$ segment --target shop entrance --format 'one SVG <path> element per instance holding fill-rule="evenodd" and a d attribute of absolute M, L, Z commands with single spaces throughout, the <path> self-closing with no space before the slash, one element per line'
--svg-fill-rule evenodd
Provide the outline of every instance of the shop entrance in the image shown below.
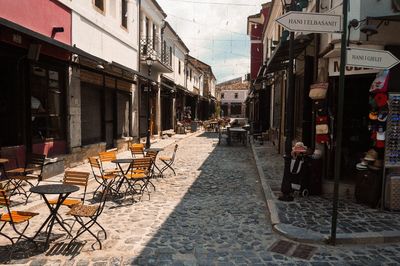
<path fill-rule="evenodd" d="M 342 160 L 341 179 L 345 181 L 354 181 L 357 175 L 356 164 L 360 162 L 360 159 L 364 157 L 364 153 L 370 149 L 372 143 L 370 133 L 368 129 L 369 120 L 368 117 L 370 112 L 369 97 L 370 95 L 369 90 L 371 85 L 375 78 L 375 74 L 369 75 L 362 75 L 346 76 L 344 104 L 343 130 L 342 153 Z M 334 152 L 332 152 L 329 167 L 329 177 L 333 178 L 334 174 Z M 337 94 L 339 83 L 337 78 L 333 79 L 334 85 L 333 91 Z M 336 114 L 337 100 L 335 100 L 334 109 Z M 337 99 L 337 95 L 335 95 L 335 99 Z"/>

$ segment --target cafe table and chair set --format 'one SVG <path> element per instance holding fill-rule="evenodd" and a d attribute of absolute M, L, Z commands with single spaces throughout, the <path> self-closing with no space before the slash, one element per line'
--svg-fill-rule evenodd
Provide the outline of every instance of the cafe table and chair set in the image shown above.
<path fill-rule="evenodd" d="M 93 195 L 94 204 L 88 204 L 87 197 L 87 188 L 89 181 L 90 173 L 79 171 L 65 171 L 62 182 L 41 184 L 46 155 L 34 154 L 27 155 L 25 164 L 23 168 L 16 168 L 7 170 L 8 158 L 0 158 L 0 171 L 3 184 L 0 194 L 0 236 L 4 237 L 10 241 L 10 258 L 19 242 L 32 243 L 36 248 L 48 250 L 54 226 L 58 225 L 59 229 L 65 232 L 70 239 L 67 249 L 83 234 L 87 232 L 96 239 L 96 243 L 102 248 L 100 233 L 107 239 L 106 229 L 97 221 L 105 207 L 107 199 L 124 199 L 131 196 L 132 202 L 136 202 L 135 196 L 139 194 L 139 200 L 147 192 L 150 201 L 150 188 L 157 189 L 151 179 L 155 177 L 164 177 L 164 172 L 169 169 L 176 173 L 172 167 L 178 147 L 176 143 L 173 153 L 169 156 L 156 157 L 162 149 L 155 148 L 145 149 L 143 144 L 132 144 L 130 148 L 131 158 L 117 158 L 116 151 L 101 152 L 98 157 L 90 157 L 89 162 L 96 185 Z M 40 195 L 48 210 L 48 216 L 39 222 L 39 217 L 44 217 L 38 212 L 16 210 L 13 198 L 22 195 L 25 205 L 32 194 Z M 33 236 L 28 236 L 26 232 L 28 228 L 33 221 L 40 226 Z M 156 158 L 163 163 L 162 168 L 156 165 Z M 61 208 L 66 210 L 66 216 L 60 213 Z M 2 230 L 9 226 L 8 231 Z M 95 228 L 100 231 L 96 232 Z"/>

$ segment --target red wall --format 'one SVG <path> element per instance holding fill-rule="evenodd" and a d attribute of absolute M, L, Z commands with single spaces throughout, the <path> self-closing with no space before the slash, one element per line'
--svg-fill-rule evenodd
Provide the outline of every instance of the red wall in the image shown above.
<path fill-rule="evenodd" d="M 54 39 L 69 45 L 71 44 L 71 10 L 52 0 L 0 0 L 0 17 L 4 18 L 29 29 L 47 36 L 51 37 L 53 27 L 64 27 L 64 32 L 56 33 Z"/>
<path fill-rule="evenodd" d="M 251 26 L 251 42 L 252 40 L 251 47 L 251 67 L 250 71 L 252 80 L 256 79 L 259 69 L 261 66 L 263 62 L 263 46 L 261 42 L 263 27 L 261 24 L 257 24 L 257 27 L 254 25 Z"/>

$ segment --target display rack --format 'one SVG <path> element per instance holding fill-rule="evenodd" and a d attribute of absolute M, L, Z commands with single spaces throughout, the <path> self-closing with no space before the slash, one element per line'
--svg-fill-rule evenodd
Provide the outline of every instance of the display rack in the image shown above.
<path fill-rule="evenodd" d="M 387 180 L 387 172 L 392 169 L 396 168 L 400 168 L 400 93 L 389 93 L 388 98 L 388 113 L 386 122 L 385 143 L 384 165 L 383 172 L 382 188 L 381 203 L 381 208 L 384 209 L 385 207 L 386 192 Z"/>

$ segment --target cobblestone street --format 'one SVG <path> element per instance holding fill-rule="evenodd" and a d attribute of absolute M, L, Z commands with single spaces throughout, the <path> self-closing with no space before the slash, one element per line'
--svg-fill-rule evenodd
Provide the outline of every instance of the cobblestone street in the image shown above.
<path fill-rule="evenodd" d="M 270 247 L 280 239 L 272 230 L 264 197 L 250 147 L 217 145 L 218 139 L 216 133 L 201 133 L 182 139 L 175 139 L 179 145 L 176 163 L 177 175 L 173 176 L 169 171 L 166 178 L 154 180 L 156 191 L 151 193 L 150 201 L 145 194 L 142 201 L 132 204 L 130 199 L 120 202 L 109 201 L 99 221 L 107 230 L 108 239 L 102 241 L 104 250 L 92 250 L 93 238 L 86 233 L 78 240 L 84 246 L 75 254 L 70 254 L 63 249 L 63 243 L 68 243 L 64 236 L 53 241 L 48 252 L 38 254 L 33 251 L 24 253 L 28 257 L 12 260 L 12 264 L 31 265 L 370 265 L 387 264 L 398 265 L 400 261 L 400 245 L 362 246 L 342 246 L 336 247 L 312 245 L 314 252 L 309 260 L 298 259 L 288 250 L 287 256 L 269 251 Z M 39 198 L 35 198 L 26 207 L 18 205 L 18 209 L 31 209 L 41 213 L 40 217 L 35 217 L 27 235 L 33 234 L 48 212 Z M 174 140 L 170 139 L 161 141 L 153 146 L 166 147 L 162 153 L 168 154 L 172 152 Z M 4 253 L 4 246 L 9 244 L 6 239 L 0 238 L 0 244 Z M 95 187 L 94 181 L 90 183 L 89 200 Z M 121 153 L 118 157 L 129 156 L 128 153 Z M 86 165 L 78 168 L 88 169 Z"/>

